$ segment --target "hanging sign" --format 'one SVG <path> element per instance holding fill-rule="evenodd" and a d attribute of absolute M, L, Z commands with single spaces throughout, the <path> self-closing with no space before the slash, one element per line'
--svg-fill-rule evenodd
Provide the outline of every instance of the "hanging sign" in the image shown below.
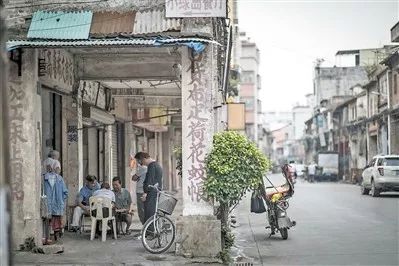
<path fill-rule="evenodd" d="M 227 5 L 226 0 L 166 0 L 166 17 L 169 18 L 197 17 L 220 17 L 227 18 Z"/>

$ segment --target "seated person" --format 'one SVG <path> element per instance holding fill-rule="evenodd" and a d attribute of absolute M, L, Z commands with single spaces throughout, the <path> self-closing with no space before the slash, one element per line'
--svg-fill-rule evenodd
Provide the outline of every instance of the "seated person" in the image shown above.
<path fill-rule="evenodd" d="M 115 199 L 116 199 L 115 203 L 116 211 L 117 215 L 116 215 L 118 223 L 119 222 L 125 222 L 126 224 L 126 234 L 130 234 L 130 230 L 129 229 L 132 222 L 132 212 L 133 214 L 132 205 L 132 201 L 131 196 L 129 191 L 122 187 L 121 183 L 121 179 L 118 177 L 114 177 L 112 182 L 113 190 L 115 194 Z"/>
<path fill-rule="evenodd" d="M 86 178 L 86 182 L 85 186 L 81 188 L 80 192 L 79 192 L 77 205 L 74 210 L 73 219 L 71 226 L 72 226 L 73 231 L 77 231 L 80 225 L 80 220 L 82 215 L 85 214 L 89 215 L 90 208 L 89 205 L 89 199 L 93 194 L 95 191 L 100 189 L 100 186 L 96 179 L 96 177 L 89 174 Z"/>
<path fill-rule="evenodd" d="M 93 196 L 96 197 L 102 197 L 110 199 L 112 203 L 115 203 L 115 196 L 114 192 L 110 189 L 110 187 L 109 183 L 105 182 L 101 184 L 101 189 L 94 191 Z"/>
<path fill-rule="evenodd" d="M 114 192 L 110 189 L 110 187 L 109 183 L 105 182 L 104 181 L 101 185 L 101 189 L 94 191 L 92 198 L 93 197 L 102 197 L 111 200 L 112 206 L 112 216 L 115 216 L 115 196 Z M 99 221 L 97 221 L 96 232 L 96 236 L 97 238 L 100 234 L 100 228 L 101 222 Z M 103 217 L 108 217 L 108 208 L 103 208 L 102 213 L 103 213 Z M 93 212 L 92 215 L 95 216 L 95 210 L 91 211 Z"/>

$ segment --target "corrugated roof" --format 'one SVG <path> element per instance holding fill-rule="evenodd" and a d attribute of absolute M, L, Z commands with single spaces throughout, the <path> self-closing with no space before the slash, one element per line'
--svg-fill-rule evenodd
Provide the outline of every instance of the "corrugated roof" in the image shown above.
<path fill-rule="evenodd" d="M 108 12 L 94 13 L 91 27 L 90 31 L 90 35 L 104 35 L 126 33 L 133 33 L 133 27 L 135 22 L 135 18 L 136 12 L 132 11 L 133 12 L 120 13 L 112 12 Z"/>
<path fill-rule="evenodd" d="M 176 31 L 181 29 L 181 19 L 169 18 L 165 18 L 165 9 L 152 9 L 145 11 L 138 11 L 136 14 L 135 23 L 132 34 L 142 34 L 162 32 L 169 31 Z"/>
<path fill-rule="evenodd" d="M 37 48 L 48 47 L 52 48 L 71 47 L 82 47 L 105 46 L 160 46 L 164 45 L 168 46 L 179 45 L 186 45 L 190 47 L 191 44 L 202 43 L 212 43 L 217 45 L 221 45 L 215 41 L 206 39 L 198 38 L 162 38 L 158 37 L 150 39 L 138 38 L 112 38 L 81 40 L 12 40 L 7 42 L 7 50 L 9 51 L 18 48 Z"/>
<path fill-rule="evenodd" d="M 63 40 L 67 39 L 71 40 L 88 39 L 91 24 L 93 15 L 91 11 L 71 12 L 66 12 L 60 11 L 54 12 L 42 11 L 38 11 L 34 13 L 28 33 L 27 38 L 46 39 L 54 39 Z"/>
<path fill-rule="evenodd" d="M 91 40 L 84 40 L 68 41 L 34 40 L 15 40 L 7 42 L 7 50 L 12 50 L 18 48 L 36 48 L 47 47 L 51 48 L 72 47 L 81 47 L 104 46 L 152 46 L 156 44 L 156 40 L 134 39 L 93 39 Z"/>

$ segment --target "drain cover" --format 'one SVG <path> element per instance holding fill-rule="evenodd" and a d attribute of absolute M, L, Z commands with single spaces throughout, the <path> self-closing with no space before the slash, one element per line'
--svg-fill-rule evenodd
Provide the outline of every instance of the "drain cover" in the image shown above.
<path fill-rule="evenodd" d="M 253 266 L 253 263 L 251 262 L 246 262 L 240 261 L 242 262 L 236 262 L 235 261 L 234 266 Z"/>

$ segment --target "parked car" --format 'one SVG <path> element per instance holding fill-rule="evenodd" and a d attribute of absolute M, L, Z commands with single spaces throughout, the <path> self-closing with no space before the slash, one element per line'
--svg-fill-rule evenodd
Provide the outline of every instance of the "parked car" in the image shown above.
<path fill-rule="evenodd" d="M 362 175 L 361 193 L 364 195 L 368 195 L 370 191 L 373 197 L 379 196 L 381 192 L 395 191 L 399 191 L 399 155 L 386 155 L 384 156 L 375 156 L 369 164 L 364 168 Z"/>

